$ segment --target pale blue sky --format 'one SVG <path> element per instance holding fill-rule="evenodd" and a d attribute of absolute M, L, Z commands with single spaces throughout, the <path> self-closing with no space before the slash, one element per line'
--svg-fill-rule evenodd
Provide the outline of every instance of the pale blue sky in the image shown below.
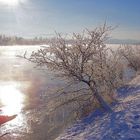
<path fill-rule="evenodd" d="M 91 29 L 99 25 L 103 24 L 105 20 L 109 23 L 107 24 L 114 26 L 119 25 L 119 27 L 113 31 L 112 36 L 113 38 L 124 39 L 133 39 L 140 40 L 140 0 L 26 0 L 26 2 L 23 0 L 18 0 L 23 2 L 20 2 L 18 6 L 9 6 L 5 5 L 0 2 L 0 33 L 5 34 L 16 35 L 28 37 L 37 36 L 45 34 L 53 34 L 55 31 L 65 33 L 79 32 L 86 27 Z"/>

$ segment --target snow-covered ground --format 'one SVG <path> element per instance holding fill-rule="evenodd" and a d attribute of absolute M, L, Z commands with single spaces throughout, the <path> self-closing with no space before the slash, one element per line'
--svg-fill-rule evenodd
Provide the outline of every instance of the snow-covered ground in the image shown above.
<path fill-rule="evenodd" d="M 104 112 L 100 109 L 99 109 L 92 113 L 87 117 L 80 121 L 76 123 L 70 128 L 67 129 L 62 135 L 55 139 L 58 140 L 140 140 L 140 75 L 133 80 L 129 83 L 132 83 L 124 87 L 118 89 L 117 92 L 118 103 L 112 106 L 114 110 L 114 113 L 110 114 Z"/>

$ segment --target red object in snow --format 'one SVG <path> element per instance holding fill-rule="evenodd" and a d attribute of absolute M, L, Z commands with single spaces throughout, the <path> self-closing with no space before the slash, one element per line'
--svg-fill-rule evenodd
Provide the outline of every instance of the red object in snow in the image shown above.
<path fill-rule="evenodd" d="M 4 115 L 0 115 L 0 125 L 4 124 L 5 123 L 14 119 L 14 117 L 15 119 L 17 115 L 8 116 Z"/>

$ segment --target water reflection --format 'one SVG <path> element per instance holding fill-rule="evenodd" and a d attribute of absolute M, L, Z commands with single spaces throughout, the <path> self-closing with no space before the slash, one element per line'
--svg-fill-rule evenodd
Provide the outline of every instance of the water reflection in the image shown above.
<path fill-rule="evenodd" d="M 2 106 L 3 104 L 3 110 L 2 108 L 3 113 L 7 115 L 18 114 L 21 110 L 23 106 L 23 103 L 25 98 L 23 94 L 22 94 L 18 88 L 18 84 L 13 82 L 14 83 L 11 83 L 0 85 L 0 101 Z"/>
<path fill-rule="evenodd" d="M 4 134 L 6 132 L 11 134 L 4 137 L 5 140 L 40 140 L 47 139 L 51 140 L 50 136 L 56 135 L 55 126 L 59 126 L 55 123 L 56 122 L 55 115 L 49 116 L 48 113 L 49 107 L 46 100 L 48 96 L 45 95 L 51 93 L 51 89 L 55 88 L 55 83 L 51 82 L 52 76 L 50 73 L 43 70 L 38 69 L 34 69 L 34 64 L 28 62 L 23 59 L 16 57 L 16 55 L 23 55 L 26 50 L 30 53 L 30 52 L 39 48 L 39 46 L 0 46 L 0 63 L 1 67 L 0 72 L 0 110 L 1 108 L 0 114 L 11 115 L 17 114 L 18 116 L 16 118 L 1 126 L 0 134 Z"/>

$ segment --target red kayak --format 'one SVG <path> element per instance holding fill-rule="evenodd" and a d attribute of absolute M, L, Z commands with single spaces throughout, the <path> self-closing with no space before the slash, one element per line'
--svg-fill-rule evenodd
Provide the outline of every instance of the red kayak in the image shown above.
<path fill-rule="evenodd" d="M 14 117 L 15 119 L 17 115 L 8 116 L 2 115 L 0 115 L 0 125 L 4 124 L 5 123 L 14 119 Z"/>

